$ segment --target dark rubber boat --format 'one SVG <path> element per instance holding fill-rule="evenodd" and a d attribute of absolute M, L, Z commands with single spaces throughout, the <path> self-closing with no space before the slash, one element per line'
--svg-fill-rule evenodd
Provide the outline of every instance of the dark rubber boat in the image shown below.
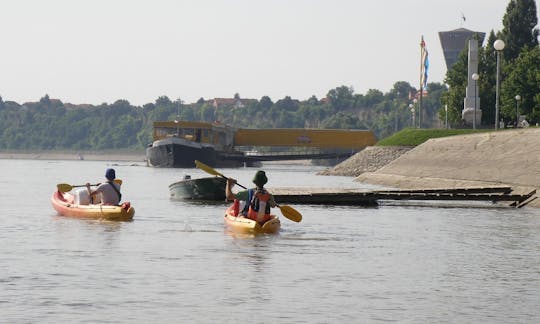
<path fill-rule="evenodd" d="M 170 199 L 200 200 L 225 201 L 225 193 L 226 179 L 219 177 L 208 177 L 193 179 L 189 176 L 185 176 L 184 179 L 169 185 L 170 195 Z"/>

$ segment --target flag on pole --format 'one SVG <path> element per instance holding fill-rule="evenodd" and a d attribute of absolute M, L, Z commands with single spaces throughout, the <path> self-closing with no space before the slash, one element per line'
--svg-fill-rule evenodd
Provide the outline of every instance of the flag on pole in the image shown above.
<path fill-rule="evenodd" d="M 421 78 L 420 82 L 423 89 L 427 88 L 428 73 L 429 63 L 428 52 L 423 36 L 422 36 L 420 45 L 421 47 Z"/>

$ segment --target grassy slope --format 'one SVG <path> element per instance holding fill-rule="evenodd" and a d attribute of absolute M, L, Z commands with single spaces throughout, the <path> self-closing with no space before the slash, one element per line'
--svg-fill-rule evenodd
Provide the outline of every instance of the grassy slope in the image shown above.
<path fill-rule="evenodd" d="M 494 131 L 490 129 L 471 130 L 473 129 L 419 129 L 407 128 L 391 136 L 378 141 L 377 146 L 416 146 L 421 144 L 429 139 L 449 136 Z"/>

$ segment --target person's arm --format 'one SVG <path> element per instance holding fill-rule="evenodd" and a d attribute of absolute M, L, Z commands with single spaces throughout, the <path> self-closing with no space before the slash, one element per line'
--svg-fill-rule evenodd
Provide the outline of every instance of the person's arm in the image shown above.
<path fill-rule="evenodd" d="M 90 183 L 86 183 L 86 187 L 89 194 L 90 199 L 91 198 L 97 194 L 97 192 L 96 191 L 92 191 L 90 187 Z"/>
<path fill-rule="evenodd" d="M 268 203 L 269 203 L 272 208 L 276 207 L 277 205 L 277 204 L 274 199 L 273 195 L 270 195 L 270 198 Z"/>
<path fill-rule="evenodd" d="M 236 184 L 236 180 L 232 178 L 227 178 L 227 182 L 225 190 L 225 193 L 227 201 L 231 201 L 235 199 L 236 198 L 233 192 L 232 191 L 232 187 Z"/>

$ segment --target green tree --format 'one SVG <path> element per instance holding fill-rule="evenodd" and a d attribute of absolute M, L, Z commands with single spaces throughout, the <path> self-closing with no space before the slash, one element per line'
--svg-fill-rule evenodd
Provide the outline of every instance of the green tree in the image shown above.
<path fill-rule="evenodd" d="M 352 87 L 342 86 L 331 90 L 327 93 L 327 97 L 331 106 L 335 112 L 341 111 L 351 110 L 354 106 L 355 99 L 354 98 L 354 91 Z"/>
<path fill-rule="evenodd" d="M 286 96 L 282 99 L 277 101 L 274 106 L 279 110 L 283 110 L 291 112 L 298 110 L 299 104 L 298 100 L 293 100 L 290 96 Z"/>
<path fill-rule="evenodd" d="M 320 128 L 331 129 L 359 129 L 359 120 L 354 116 L 349 113 L 339 112 L 331 116 L 323 121 Z"/>
<path fill-rule="evenodd" d="M 168 106 L 172 104 L 171 100 L 166 96 L 161 96 L 157 98 L 155 102 L 155 106 Z"/>
<path fill-rule="evenodd" d="M 200 108 L 200 120 L 202 121 L 213 122 L 215 119 L 215 107 L 209 104 L 203 104 Z"/>
<path fill-rule="evenodd" d="M 538 23 L 536 4 L 535 0 L 511 0 L 506 8 L 506 12 L 503 18 L 503 29 L 501 35 L 506 45 L 503 51 L 505 59 L 511 61 L 517 58 L 524 47 L 534 48 L 539 45 L 538 41 L 539 31 L 536 27 Z"/>
<path fill-rule="evenodd" d="M 407 98 L 412 89 L 411 85 L 407 82 L 403 81 L 399 81 L 399 82 L 394 83 L 393 87 L 390 91 L 390 94 L 396 97 L 396 98 L 400 98 L 402 99 Z"/>
<path fill-rule="evenodd" d="M 39 103 L 44 106 L 47 106 L 51 104 L 50 98 L 48 94 L 44 94 L 46 95 L 44 96 L 40 99 Z"/>
<path fill-rule="evenodd" d="M 384 101 L 384 94 L 380 90 L 374 89 L 369 89 L 367 93 L 364 96 L 364 104 L 370 106 L 374 106 Z"/>
<path fill-rule="evenodd" d="M 313 95 L 305 102 L 309 105 L 310 105 L 314 106 L 319 104 L 319 101 L 315 95 Z"/>
<path fill-rule="evenodd" d="M 259 102 L 259 107 L 263 110 L 267 110 L 271 108 L 274 103 L 272 101 L 269 96 L 262 96 Z"/>
<path fill-rule="evenodd" d="M 540 122 L 540 95 L 540 57 L 540 47 L 535 47 L 531 49 L 526 47 L 512 64 L 511 69 L 508 73 L 501 88 L 501 115 L 507 120 L 512 121 L 516 120 L 516 109 L 518 105 L 514 96 L 519 95 L 521 98 L 519 102 L 519 115 L 525 115 L 529 122 L 535 123 Z"/>

